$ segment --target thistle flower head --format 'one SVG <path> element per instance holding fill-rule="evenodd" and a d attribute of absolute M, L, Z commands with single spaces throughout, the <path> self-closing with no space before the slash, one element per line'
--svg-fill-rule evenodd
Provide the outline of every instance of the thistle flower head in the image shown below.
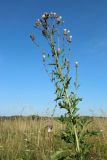
<path fill-rule="evenodd" d="M 45 14 L 43 14 L 42 17 L 43 19 L 46 18 Z"/>
<path fill-rule="evenodd" d="M 62 18 L 60 15 L 58 18 L 57 16 L 57 21 L 60 22 Z"/>
<path fill-rule="evenodd" d="M 47 12 L 45 12 L 45 16 L 49 16 L 49 13 Z"/>
<path fill-rule="evenodd" d="M 67 29 L 62 30 L 64 31 L 64 35 L 67 35 Z"/>
<path fill-rule="evenodd" d="M 70 42 L 71 44 L 72 40 L 72 36 L 69 36 L 68 38 L 68 42 Z"/>
<path fill-rule="evenodd" d="M 53 12 L 50 12 L 49 16 L 52 18 L 53 16 Z"/>

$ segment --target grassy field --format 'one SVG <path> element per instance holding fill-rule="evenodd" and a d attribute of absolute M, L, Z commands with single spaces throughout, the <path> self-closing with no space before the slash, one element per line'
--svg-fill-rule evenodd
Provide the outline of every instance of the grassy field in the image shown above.
<path fill-rule="evenodd" d="M 64 128 L 64 124 L 63 124 L 57 119 L 44 118 L 32 117 L 13 117 L 9 118 L 0 118 L 0 160 L 50 160 L 51 155 L 61 148 L 65 148 L 66 149 L 68 147 L 66 143 L 60 139 L 60 133 Z M 99 135 L 89 139 L 88 141 L 93 145 L 92 150 L 90 153 L 89 158 L 91 160 L 107 160 L 107 119 L 105 118 L 94 118 L 94 117 L 90 119 L 92 119 L 92 123 L 90 124 L 89 129 L 95 129 L 99 131 Z M 50 131 L 48 127 L 51 127 L 52 131 Z"/>

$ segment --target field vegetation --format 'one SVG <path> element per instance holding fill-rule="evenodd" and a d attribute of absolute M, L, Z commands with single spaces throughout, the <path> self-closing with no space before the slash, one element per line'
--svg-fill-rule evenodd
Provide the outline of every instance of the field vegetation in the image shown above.
<path fill-rule="evenodd" d="M 53 118 L 45 117 L 31 116 L 27 117 L 19 116 L 15 116 L 13 117 L 1 117 L 0 120 L 0 160 L 51 160 L 52 156 L 56 151 L 61 150 L 66 150 L 70 147 L 71 151 L 75 151 L 75 147 L 70 145 L 64 141 L 61 137 L 61 133 L 65 128 L 64 118 Z M 88 127 L 89 130 L 94 130 L 98 131 L 98 134 L 87 139 L 88 143 L 92 145 L 90 152 L 87 157 L 87 160 L 106 160 L 107 158 L 107 118 L 99 117 L 101 118 L 93 117 L 81 117 L 81 119 L 87 119 L 91 120 L 91 122 Z M 49 129 L 50 126 L 50 131 Z"/>

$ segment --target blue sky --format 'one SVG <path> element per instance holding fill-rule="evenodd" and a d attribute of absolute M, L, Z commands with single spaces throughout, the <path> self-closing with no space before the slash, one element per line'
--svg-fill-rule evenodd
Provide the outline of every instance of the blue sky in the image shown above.
<path fill-rule="evenodd" d="M 5 115 L 41 113 L 42 114 L 48 113 L 49 114 L 54 107 L 53 101 L 55 96 L 54 93 L 54 88 L 45 72 L 44 68 L 42 64 L 41 52 L 34 46 L 29 37 L 30 33 L 34 30 L 33 27 L 34 22 L 46 11 L 52 11 L 57 13 L 63 17 L 65 24 L 71 31 L 73 37 L 71 59 L 72 67 L 76 60 L 80 61 L 79 62 L 79 84 L 80 82 L 79 95 L 84 99 L 79 106 L 80 108 L 80 113 L 85 115 L 92 114 L 101 114 L 102 109 L 106 115 L 107 105 L 107 1 L 105 0 L 61 0 L 8 0 L 0 0 L 0 115 Z M 62 113 L 57 109 L 56 114 Z"/>

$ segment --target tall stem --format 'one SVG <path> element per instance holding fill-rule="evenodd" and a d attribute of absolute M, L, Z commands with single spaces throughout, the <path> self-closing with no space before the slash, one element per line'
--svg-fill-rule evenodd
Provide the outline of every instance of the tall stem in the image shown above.
<path fill-rule="evenodd" d="M 75 124 L 73 124 L 74 131 L 76 144 L 76 150 L 79 154 L 80 150 L 80 145 L 78 136 L 77 129 Z M 75 65 L 76 69 L 76 73 L 75 84 L 75 92 L 74 90 L 75 96 L 77 94 L 76 91 L 77 93 L 78 83 L 78 62 L 76 61 Z"/>
<path fill-rule="evenodd" d="M 79 154 L 80 153 L 80 149 L 79 140 L 76 127 L 75 125 L 73 126 L 74 130 L 75 137 L 76 143 L 76 150 Z"/>
<path fill-rule="evenodd" d="M 75 85 L 75 92 L 74 90 L 75 95 L 78 87 L 78 64 L 77 60 L 75 64 L 76 72 L 75 83 L 74 87 Z"/>

